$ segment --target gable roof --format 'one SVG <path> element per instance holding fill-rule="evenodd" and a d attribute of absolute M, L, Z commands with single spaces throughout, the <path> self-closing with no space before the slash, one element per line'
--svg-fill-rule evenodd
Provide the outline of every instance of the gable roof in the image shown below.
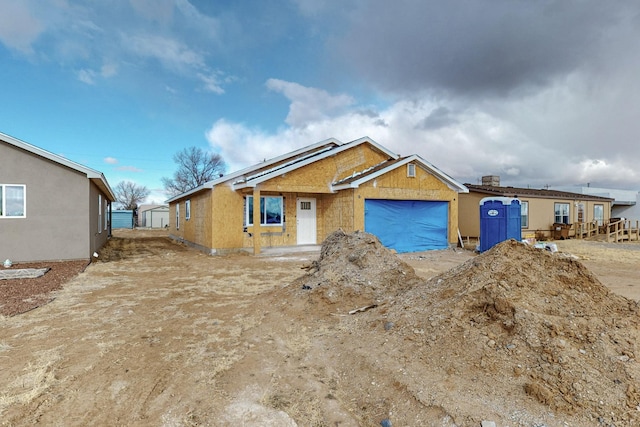
<path fill-rule="evenodd" d="M 258 184 L 283 174 L 300 168 L 320 160 L 347 150 L 364 143 L 368 143 L 385 154 L 391 159 L 397 159 L 398 155 L 391 152 L 374 141 L 365 137 L 341 145 L 329 147 L 323 150 L 298 158 L 286 163 L 277 165 L 266 170 L 261 170 L 254 174 L 246 174 L 242 176 L 237 180 L 233 182 L 234 189 L 239 189 L 249 187 L 254 187 Z"/>
<path fill-rule="evenodd" d="M 191 190 L 168 199 L 166 202 L 169 203 L 207 189 L 211 189 L 218 184 L 229 183 L 236 189 L 251 187 L 280 175 L 302 167 L 362 144 L 367 143 L 394 160 L 400 157 L 366 136 L 347 143 L 343 143 L 333 137 L 265 161 L 205 183 Z"/>
<path fill-rule="evenodd" d="M 86 175 L 88 179 L 92 181 L 108 197 L 110 201 L 115 201 L 116 198 L 104 175 L 100 172 L 45 150 L 0 132 L 0 141 L 16 147 L 28 152 L 56 163 Z"/>
<path fill-rule="evenodd" d="M 332 190 L 339 190 L 349 188 L 357 188 L 362 184 L 387 173 L 399 167 L 401 167 L 409 163 L 413 163 L 435 176 L 453 190 L 462 193 L 467 193 L 468 191 L 466 187 L 441 171 L 433 165 L 417 155 L 412 155 L 406 157 L 388 160 L 362 171 L 355 173 L 351 176 L 343 179 L 332 184 Z"/>
<path fill-rule="evenodd" d="M 586 194 L 574 193 L 563 191 L 543 189 L 536 189 L 512 187 L 505 187 L 485 185 L 479 185 L 465 184 L 469 191 L 498 196 L 507 197 L 516 197 L 523 196 L 537 198 L 566 199 L 579 200 L 614 201 L 610 198 L 590 195 Z"/>

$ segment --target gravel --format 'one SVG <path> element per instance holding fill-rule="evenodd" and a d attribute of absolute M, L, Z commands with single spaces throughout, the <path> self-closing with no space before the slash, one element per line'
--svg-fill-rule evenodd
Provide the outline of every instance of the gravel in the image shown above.
<path fill-rule="evenodd" d="M 4 271 L 9 270 L 50 268 L 45 274 L 36 278 L 24 278 L 0 280 L 0 314 L 4 316 L 14 316 L 29 311 L 46 304 L 53 300 L 52 292 L 61 289 L 66 283 L 84 270 L 89 262 L 85 260 L 78 261 L 23 263 L 14 264 L 8 269 L 0 268 Z"/>

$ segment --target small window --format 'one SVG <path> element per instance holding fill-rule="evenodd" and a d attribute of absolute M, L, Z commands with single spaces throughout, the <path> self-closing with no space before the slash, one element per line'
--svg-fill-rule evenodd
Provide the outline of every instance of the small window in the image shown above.
<path fill-rule="evenodd" d="M 102 196 L 100 195 L 98 195 L 98 233 L 101 233 L 102 231 Z"/>
<path fill-rule="evenodd" d="M 283 225 L 284 212 L 283 211 L 283 197 L 279 196 L 265 196 L 260 198 L 260 224 L 268 226 L 279 226 Z M 253 225 L 253 211 L 254 205 L 253 200 L 253 196 L 249 196 L 246 198 L 247 208 L 245 209 L 246 215 L 245 220 L 245 224 L 249 225 Z"/>
<path fill-rule="evenodd" d="M 415 164 L 411 163 L 407 164 L 407 177 L 415 177 L 416 175 L 416 171 Z"/>
<path fill-rule="evenodd" d="M 186 200 L 185 203 L 185 219 L 187 220 L 191 219 L 190 218 L 191 205 L 190 200 Z"/>
<path fill-rule="evenodd" d="M 311 210 L 311 202 L 309 201 L 301 201 L 300 204 L 300 209 L 303 210 Z"/>
<path fill-rule="evenodd" d="M 109 204 L 105 201 L 104 208 L 104 215 L 103 219 L 104 221 L 104 230 L 107 231 L 108 227 L 108 208 Z"/>
<path fill-rule="evenodd" d="M 179 203 L 180 202 L 176 203 L 176 215 L 175 219 L 176 223 L 176 229 L 179 229 L 180 219 L 180 214 Z"/>
<path fill-rule="evenodd" d="M 26 185 L 6 185 L 0 184 L 0 218 L 26 218 Z"/>
<path fill-rule="evenodd" d="M 569 224 L 569 203 L 555 203 L 554 208 L 555 214 L 554 219 L 554 223 Z"/>
<path fill-rule="evenodd" d="M 594 204 L 594 220 L 597 224 L 598 226 L 602 226 L 604 222 L 604 205 L 600 204 L 596 204 L 595 206 Z"/>
<path fill-rule="evenodd" d="M 521 228 L 528 228 L 529 224 L 528 223 L 529 216 L 528 207 L 528 201 L 521 201 Z"/>

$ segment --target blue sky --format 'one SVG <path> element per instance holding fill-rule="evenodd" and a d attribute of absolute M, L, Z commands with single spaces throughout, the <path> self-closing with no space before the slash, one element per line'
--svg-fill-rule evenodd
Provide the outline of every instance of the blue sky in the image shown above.
<path fill-rule="evenodd" d="M 185 147 L 196 146 L 220 153 L 232 171 L 330 137 L 346 142 L 366 135 L 400 155 L 418 154 L 461 182 L 477 183 L 482 175 L 500 175 L 503 185 L 541 187 L 585 184 L 639 190 L 640 126 L 640 3 L 634 0 L 607 2 L 596 0 L 516 2 L 507 0 L 412 1 L 360 0 L 329 1 L 315 0 L 212 1 L 180 0 L 1 0 L 0 5 L 0 131 L 103 172 L 113 187 L 124 179 L 147 186 L 152 192 L 148 201 L 163 202 L 161 176 L 170 177 L 176 168 L 171 156 Z"/>

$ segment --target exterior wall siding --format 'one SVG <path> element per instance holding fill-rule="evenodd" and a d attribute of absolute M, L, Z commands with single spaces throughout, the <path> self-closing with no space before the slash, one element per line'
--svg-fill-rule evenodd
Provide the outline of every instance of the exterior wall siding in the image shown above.
<path fill-rule="evenodd" d="M 90 188 L 90 180 L 83 174 L 0 141 L 0 156 L 2 163 L 0 170 L 0 182 L 4 184 L 26 184 L 26 218 L 0 218 L 0 234 L 2 241 L 0 248 L 0 258 L 15 261 L 45 261 L 83 259 L 88 259 L 101 240 L 94 237 L 97 232 L 97 188 Z"/>
<path fill-rule="evenodd" d="M 340 227 L 347 232 L 364 230 L 364 198 L 406 199 L 447 201 L 449 205 L 449 240 L 454 243 L 457 239 L 458 193 L 422 168 L 416 167 L 417 177 L 408 178 L 406 167 L 402 166 L 355 189 L 346 189 L 334 192 L 330 184 L 360 173 L 389 159 L 387 154 L 380 151 L 372 145 L 364 143 L 295 170 L 284 173 L 257 184 L 256 188 L 250 187 L 234 189 L 231 182 L 216 185 L 210 190 L 205 190 L 170 202 L 170 235 L 212 254 L 244 250 L 250 252 L 257 247 L 293 246 L 297 244 L 297 200 L 302 197 L 316 199 L 316 240 L 319 244 L 331 233 Z M 284 205 L 284 223 L 280 226 L 260 226 L 259 236 L 254 235 L 254 227 L 245 225 L 245 208 L 246 198 L 259 192 L 260 196 L 282 196 Z M 191 219 L 185 223 L 185 201 L 188 197 L 191 201 Z M 175 228 L 175 213 L 176 203 L 180 206 L 180 229 Z"/>
<path fill-rule="evenodd" d="M 517 197 L 522 202 L 528 202 L 528 209 L 529 223 L 527 227 L 522 228 L 523 235 L 528 234 L 541 233 L 548 237 L 552 234 L 552 226 L 555 221 L 555 203 L 565 203 L 569 205 L 569 220 L 572 224 L 578 222 L 578 205 L 582 204 L 584 208 L 584 215 L 583 222 L 588 223 L 594 221 L 594 205 L 603 205 L 604 216 L 603 220 L 605 223 L 610 219 L 611 203 L 607 201 L 599 201 L 572 199 L 525 197 Z M 480 233 L 479 204 L 482 198 L 491 196 L 483 193 L 471 192 L 460 196 L 460 225 L 462 237 L 478 237 Z"/>
<path fill-rule="evenodd" d="M 366 183 L 355 190 L 354 205 L 354 228 L 358 230 L 364 230 L 364 205 L 365 199 L 371 199 L 445 201 L 449 202 L 448 235 L 449 242 L 454 244 L 457 240 L 458 222 L 458 193 L 450 188 L 435 177 L 421 168 L 416 167 L 416 177 L 407 177 L 406 167 L 400 167 L 376 179 Z"/>
<path fill-rule="evenodd" d="M 107 208 L 107 215 L 105 218 L 105 204 L 108 207 L 109 202 L 102 191 L 87 179 L 86 180 L 90 185 L 89 208 L 89 228 L 88 232 L 89 240 L 89 250 L 86 257 L 90 257 L 94 252 L 98 252 L 107 242 L 110 236 L 109 223 L 105 228 L 105 221 L 109 221 L 108 214 L 109 209 Z M 101 199 L 101 206 L 99 206 L 98 199 Z"/>

